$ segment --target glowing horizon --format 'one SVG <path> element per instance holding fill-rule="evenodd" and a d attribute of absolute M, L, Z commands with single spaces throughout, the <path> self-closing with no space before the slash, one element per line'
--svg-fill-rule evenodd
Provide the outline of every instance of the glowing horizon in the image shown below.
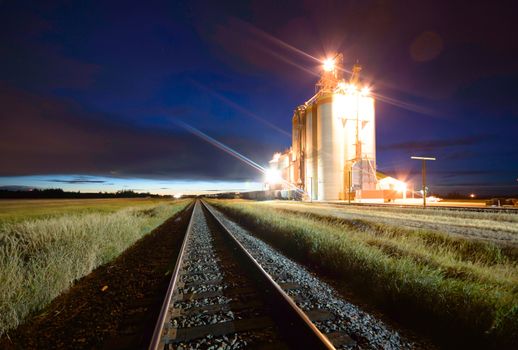
<path fill-rule="evenodd" d="M 135 192 L 165 195 L 173 195 L 181 193 L 185 195 L 208 194 L 222 192 L 249 191 L 262 190 L 263 183 L 252 180 L 247 181 L 215 180 L 208 179 L 204 180 L 186 179 L 150 179 L 133 177 L 129 178 L 119 178 L 104 176 L 73 174 L 43 174 L 41 175 L 33 175 L 0 177 L 2 185 L 0 188 L 36 188 L 41 189 L 60 188 L 66 191 L 90 193 L 105 192 L 111 193 L 123 190 L 131 190 Z"/>

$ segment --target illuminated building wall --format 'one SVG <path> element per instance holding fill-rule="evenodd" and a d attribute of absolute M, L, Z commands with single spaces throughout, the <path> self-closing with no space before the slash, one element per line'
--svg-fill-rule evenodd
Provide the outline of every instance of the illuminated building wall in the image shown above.
<path fill-rule="evenodd" d="M 384 190 L 392 191 L 394 187 L 401 188 L 402 184 L 395 186 L 392 180 L 378 181 L 376 165 L 375 102 L 369 90 L 359 82 L 358 72 L 362 69 L 356 65 L 353 69 L 353 75 L 348 82 L 341 77 L 341 66 L 325 66 L 321 78 L 317 84 L 317 93 L 307 102 L 295 109 L 292 121 L 292 147 L 282 154 L 276 154 L 270 163 L 270 167 L 275 170 L 293 187 L 297 187 L 306 192 L 306 199 L 329 201 L 349 199 L 349 194 L 356 200 L 364 198 L 383 198 L 387 196 Z M 281 188 L 288 189 L 287 185 L 279 184 Z M 389 190 L 385 188 L 389 182 L 391 186 Z"/>

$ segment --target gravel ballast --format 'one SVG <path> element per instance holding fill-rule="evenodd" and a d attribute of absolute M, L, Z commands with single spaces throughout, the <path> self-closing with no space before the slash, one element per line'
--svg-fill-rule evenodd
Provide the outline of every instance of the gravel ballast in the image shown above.
<path fill-rule="evenodd" d="M 388 325 L 340 297 L 338 293 L 328 284 L 320 280 L 301 265 L 286 257 L 239 225 L 230 220 L 215 208 L 211 207 L 214 213 L 246 248 L 271 276 L 280 284 L 288 282 L 298 284 L 300 288 L 290 289 L 286 291 L 296 302 L 300 308 L 304 310 L 319 309 L 331 312 L 335 317 L 335 319 L 315 323 L 323 333 L 342 331 L 346 333 L 354 340 L 353 344 L 344 345 L 343 348 L 354 349 L 408 349 L 421 348 L 423 347 L 403 337 Z"/>
<path fill-rule="evenodd" d="M 220 235 L 216 233 L 213 223 L 207 221 L 201 205 L 197 204 L 194 210 L 192 221 L 192 227 L 186 247 L 184 261 L 181 270 L 180 284 L 173 294 L 173 317 L 168 321 L 173 329 L 187 329 L 194 327 L 216 325 L 221 323 L 264 316 L 268 312 L 265 306 L 257 302 L 258 296 L 258 291 L 253 289 L 252 282 L 247 278 L 234 258 Z M 277 331 L 270 326 L 264 329 L 217 336 L 210 335 L 200 338 L 169 344 L 169 349 L 241 349 L 253 347 L 268 348 L 268 343 L 280 343 Z M 238 310 L 234 310 L 232 305 L 237 303 L 253 305 L 257 303 L 259 307 L 248 307 Z M 197 297 L 203 293 L 214 293 L 207 297 Z M 232 292 L 237 290 L 246 291 L 239 294 Z"/>

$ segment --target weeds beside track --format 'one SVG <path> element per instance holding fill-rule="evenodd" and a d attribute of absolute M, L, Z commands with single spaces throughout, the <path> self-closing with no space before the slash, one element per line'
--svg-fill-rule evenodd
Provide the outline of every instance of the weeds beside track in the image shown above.
<path fill-rule="evenodd" d="M 508 256 L 498 247 L 488 242 L 478 242 L 451 236 L 446 233 L 432 230 L 402 229 L 395 225 L 388 225 L 366 220 L 343 220 L 276 209 L 264 204 L 240 201 L 212 201 L 212 203 L 246 226 L 253 226 L 256 232 L 261 232 L 261 237 L 298 259 L 326 270 L 343 278 L 356 290 L 367 295 L 376 304 L 384 307 L 410 311 L 416 317 L 427 319 L 439 328 L 455 327 L 458 334 L 474 336 L 473 341 L 483 340 L 491 344 L 509 345 L 518 338 L 518 269 L 514 255 Z"/>
<path fill-rule="evenodd" d="M 40 310 L 59 294 L 70 287 L 75 280 L 89 273 L 95 268 L 112 260 L 137 240 L 151 231 L 169 217 L 183 209 L 190 201 L 177 201 L 170 204 L 165 203 L 124 209 L 111 213 L 96 213 L 68 214 L 44 219 L 28 220 L 15 223 L 6 223 L 0 227 L 0 335 L 9 329 L 16 327 L 31 313 Z"/>

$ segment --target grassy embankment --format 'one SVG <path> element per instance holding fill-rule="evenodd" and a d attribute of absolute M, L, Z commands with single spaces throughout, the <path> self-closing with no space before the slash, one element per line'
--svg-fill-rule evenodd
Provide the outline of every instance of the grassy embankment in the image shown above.
<path fill-rule="evenodd" d="M 393 214 L 394 225 L 364 219 L 360 220 L 336 218 L 277 208 L 263 203 L 240 201 L 212 201 L 212 203 L 243 224 L 251 228 L 264 239 L 300 261 L 318 266 L 336 276 L 379 306 L 402 313 L 411 320 L 426 320 L 428 325 L 442 329 L 452 329 L 462 338 L 502 347 L 509 346 L 518 340 L 518 270 L 515 256 L 506 255 L 501 248 L 491 243 L 466 239 L 435 230 L 400 228 L 397 224 L 402 212 L 396 209 Z M 467 221 L 478 214 L 455 212 L 449 219 Z M 508 225 L 516 225 L 515 216 L 510 216 Z M 413 215 L 438 215 L 415 211 Z M 499 216 L 498 220 L 505 220 L 505 216 Z M 485 219 L 490 215 L 481 213 Z"/>
<path fill-rule="evenodd" d="M 86 275 L 97 267 L 110 261 L 144 235 L 150 232 L 168 218 L 185 208 L 189 201 L 125 200 L 110 199 L 108 200 L 66 200 L 38 201 L 39 206 L 29 201 L 20 200 L 21 206 L 3 215 L 0 224 L 0 335 L 21 323 L 28 315 L 41 309 L 62 292 L 70 287 L 74 281 Z M 11 209 L 16 203 L 10 203 Z M 30 202 L 26 207 L 23 202 Z M 23 216 L 29 217 L 22 221 Z"/>
<path fill-rule="evenodd" d="M 261 204 L 278 209 L 316 214 L 322 216 L 348 220 L 362 220 L 380 223 L 390 226 L 404 227 L 412 229 L 431 230 L 449 234 L 454 236 L 492 243 L 504 249 L 502 252 L 518 261 L 518 213 L 458 211 L 454 211 L 432 208 L 425 210 L 421 208 L 377 207 L 367 207 L 335 205 L 286 201 L 269 201 Z"/>

